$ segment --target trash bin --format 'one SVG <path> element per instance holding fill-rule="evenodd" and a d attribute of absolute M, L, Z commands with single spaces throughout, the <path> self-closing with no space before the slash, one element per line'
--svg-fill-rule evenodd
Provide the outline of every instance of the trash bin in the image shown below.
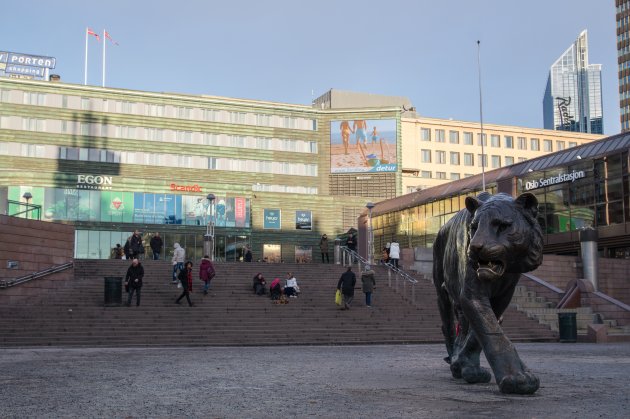
<path fill-rule="evenodd" d="M 577 342 L 577 329 L 576 312 L 558 312 L 559 336 L 559 342 Z"/>
<path fill-rule="evenodd" d="M 122 277 L 104 277 L 104 306 L 120 306 L 122 303 Z"/>

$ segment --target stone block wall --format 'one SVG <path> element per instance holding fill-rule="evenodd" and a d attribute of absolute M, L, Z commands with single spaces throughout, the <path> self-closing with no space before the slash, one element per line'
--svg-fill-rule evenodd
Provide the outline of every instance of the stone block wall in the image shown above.
<path fill-rule="evenodd" d="M 0 215 L 0 279 L 12 279 L 40 271 L 72 261 L 74 254 L 75 228 L 69 225 Z M 7 265 L 8 261 L 18 261 L 18 269 L 9 269 Z"/>
<path fill-rule="evenodd" d="M 609 296 L 618 300 L 626 304 L 630 305 L 630 260 L 620 259 L 606 259 L 600 258 L 598 266 L 598 290 Z"/>

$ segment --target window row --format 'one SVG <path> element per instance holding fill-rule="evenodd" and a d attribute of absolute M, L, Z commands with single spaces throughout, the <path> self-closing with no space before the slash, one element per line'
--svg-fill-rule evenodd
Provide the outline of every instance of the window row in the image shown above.
<path fill-rule="evenodd" d="M 166 154 L 143 152 L 119 151 L 91 148 L 69 147 L 62 147 L 51 145 L 30 144 L 10 142 L 0 143 L 0 155 L 36 158 L 42 158 L 124 164 L 136 164 L 153 166 L 219 170 L 240 172 L 259 173 L 317 177 L 318 166 L 314 164 L 291 163 L 287 162 L 237 159 L 199 156 Z"/>
<path fill-rule="evenodd" d="M 265 150 L 293 152 L 317 154 L 318 150 L 317 142 L 301 140 L 220 134 L 189 131 L 114 125 L 109 124 L 85 123 L 73 121 L 42 119 L 14 116 L 1 116 L 0 121 L 0 128 L 44 132 L 56 134 L 68 134 L 86 136 L 120 138 L 138 140 L 180 143 Z"/>
<path fill-rule="evenodd" d="M 463 154 L 463 166 L 474 166 L 474 161 L 475 157 L 474 153 L 448 152 L 448 163 L 451 165 L 458 165 L 462 164 L 461 154 Z M 421 162 L 426 163 L 447 164 L 447 151 L 433 151 L 435 157 L 433 162 L 432 160 L 432 150 L 422 149 L 421 152 Z M 510 156 L 503 156 L 503 166 L 502 163 L 502 156 L 492 155 L 491 160 L 492 168 L 497 168 L 511 165 L 515 163 L 514 157 Z M 478 166 L 481 167 L 482 154 L 477 154 Z M 487 161 L 488 155 L 486 154 L 484 158 L 484 167 L 488 167 Z M 527 160 L 523 157 L 518 157 L 519 162 Z"/>
<path fill-rule="evenodd" d="M 500 135 L 494 134 L 490 134 L 490 146 L 494 148 L 504 148 L 511 149 L 528 150 L 528 146 L 531 151 L 540 151 L 540 140 L 537 138 L 530 138 L 529 140 L 525 137 L 517 137 L 515 142 L 514 136 L 504 135 L 502 140 Z M 563 150 L 568 147 L 573 147 L 579 144 L 573 141 L 555 140 L 555 151 L 552 140 L 544 139 L 542 143 L 543 145 L 543 151 L 548 152 Z M 446 131 L 443 129 L 433 129 L 433 137 L 435 142 L 446 143 Z M 420 128 L 420 137 L 421 141 L 432 141 L 432 128 Z M 452 144 L 460 144 L 460 131 L 449 130 L 448 141 Z M 473 145 L 473 132 L 463 132 L 461 138 L 461 144 L 466 145 Z M 476 145 L 481 147 L 481 134 L 477 132 L 477 140 Z M 483 145 L 488 147 L 487 134 L 483 134 Z"/>
<path fill-rule="evenodd" d="M 98 112 L 106 112 L 169 118 L 237 124 L 241 124 L 313 131 L 317 130 L 317 123 L 316 119 L 268 114 L 191 107 L 106 99 L 54 94 L 37 93 L 15 90 L 1 89 L 0 94 L 1 102 L 20 104 L 55 107 Z"/>

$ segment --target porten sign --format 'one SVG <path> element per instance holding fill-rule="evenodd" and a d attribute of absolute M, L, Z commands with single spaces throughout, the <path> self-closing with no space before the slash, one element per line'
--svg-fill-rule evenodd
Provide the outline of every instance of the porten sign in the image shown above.
<path fill-rule="evenodd" d="M 534 180 L 526 182 L 524 186 L 524 190 L 528 191 L 557 184 L 568 182 L 573 182 L 576 180 L 587 177 L 584 171 L 574 171 L 573 172 L 550 177 L 546 178 L 542 178 L 538 180 Z"/>
<path fill-rule="evenodd" d="M 77 177 L 77 189 L 109 190 L 113 189 L 112 188 L 113 179 L 111 176 L 78 174 Z"/>

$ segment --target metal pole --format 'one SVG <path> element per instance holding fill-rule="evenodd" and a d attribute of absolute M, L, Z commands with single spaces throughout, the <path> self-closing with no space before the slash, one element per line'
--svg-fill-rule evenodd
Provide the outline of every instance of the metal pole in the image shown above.
<path fill-rule="evenodd" d="M 482 100 L 481 70 L 480 59 L 480 42 L 478 39 L 477 43 L 478 47 L 478 74 L 479 96 L 479 105 L 480 119 L 481 139 L 481 143 L 482 157 L 481 161 L 482 167 L 482 191 L 485 191 L 486 188 L 485 183 L 485 161 L 484 142 L 483 123 Z"/>

